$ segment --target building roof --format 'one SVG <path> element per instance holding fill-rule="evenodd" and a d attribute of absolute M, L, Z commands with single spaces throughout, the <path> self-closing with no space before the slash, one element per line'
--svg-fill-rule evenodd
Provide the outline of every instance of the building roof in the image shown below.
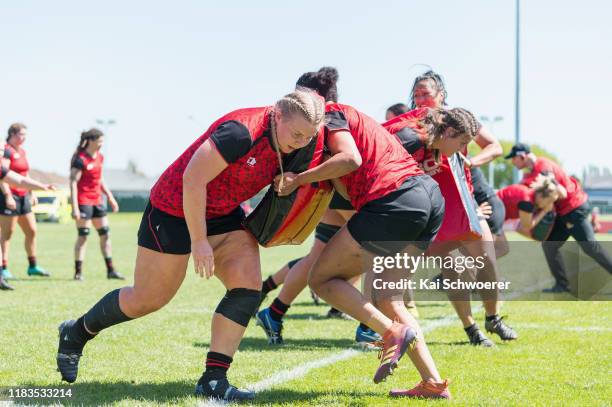
<path fill-rule="evenodd" d="M 111 191 L 149 191 L 154 184 L 156 180 L 139 171 L 134 163 L 129 163 L 127 168 L 123 169 L 104 169 L 104 178 L 107 185 Z"/>

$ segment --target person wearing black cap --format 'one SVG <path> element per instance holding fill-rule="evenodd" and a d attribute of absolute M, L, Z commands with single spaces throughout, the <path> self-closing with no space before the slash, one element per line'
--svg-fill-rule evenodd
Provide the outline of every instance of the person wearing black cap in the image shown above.
<path fill-rule="evenodd" d="M 547 262 L 556 282 L 553 287 L 542 291 L 546 292 L 560 292 L 569 291 L 569 284 L 566 268 L 560 250 L 567 239 L 572 236 L 584 251 L 588 255 L 610 273 L 612 273 L 612 258 L 596 240 L 594 232 L 588 218 L 590 211 L 588 197 L 576 179 L 567 175 L 563 169 L 553 161 L 544 157 L 537 157 L 528 146 L 518 142 L 504 158 L 512 160 L 512 164 L 519 169 L 526 169 L 530 171 L 524 175 L 521 184 L 528 185 L 534 182 L 539 174 L 548 175 L 553 175 L 558 184 L 565 188 L 567 195 L 564 199 L 559 200 L 554 204 L 557 215 L 552 231 L 542 245 Z"/>

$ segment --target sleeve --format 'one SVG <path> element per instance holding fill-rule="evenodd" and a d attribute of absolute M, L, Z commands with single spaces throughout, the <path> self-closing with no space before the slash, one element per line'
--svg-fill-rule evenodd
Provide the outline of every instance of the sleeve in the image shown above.
<path fill-rule="evenodd" d="M 229 164 L 235 162 L 248 153 L 248 152 L 252 147 L 252 140 L 251 135 L 247 128 L 243 124 L 233 120 L 220 124 L 210 137 L 210 139 L 226 162 Z"/>
<path fill-rule="evenodd" d="M 350 131 L 346 117 L 343 112 L 339 111 L 330 111 L 325 113 L 326 119 L 326 124 L 325 126 L 328 131 L 334 131 L 343 130 Z"/>
<path fill-rule="evenodd" d="M 533 203 L 528 201 L 520 201 L 518 204 L 518 209 L 523 211 L 533 213 L 535 208 Z"/>
<path fill-rule="evenodd" d="M 12 153 L 10 149 L 6 148 L 5 148 L 3 152 L 3 158 L 6 159 L 11 160 L 12 158 Z"/>
<path fill-rule="evenodd" d="M 408 153 L 413 154 L 424 146 L 424 145 L 417 133 L 412 129 L 408 127 L 404 127 L 404 128 L 396 132 L 395 135 L 399 140 L 402 145 Z"/>
<path fill-rule="evenodd" d="M 84 164 L 83 160 L 79 157 L 78 156 L 74 158 L 71 163 L 71 168 L 74 168 L 79 170 L 83 170 L 84 166 Z"/>
<path fill-rule="evenodd" d="M 0 179 L 4 179 L 7 174 L 8 174 L 9 170 L 7 167 L 3 166 L 1 166 L 0 169 Z"/>

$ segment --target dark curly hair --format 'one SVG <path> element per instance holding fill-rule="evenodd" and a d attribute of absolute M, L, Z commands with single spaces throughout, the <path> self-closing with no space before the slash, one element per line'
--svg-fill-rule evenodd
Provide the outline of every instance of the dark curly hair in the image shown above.
<path fill-rule="evenodd" d="M 337 83 L 339 76 L 337 69 L 333 67 L 322 67 L 316 72 L 309 72 L 302 74 L 296 83 L 296 87 L 301 87 L 314 90 L 328 102 L 337 102 L 338 98 Z"/>

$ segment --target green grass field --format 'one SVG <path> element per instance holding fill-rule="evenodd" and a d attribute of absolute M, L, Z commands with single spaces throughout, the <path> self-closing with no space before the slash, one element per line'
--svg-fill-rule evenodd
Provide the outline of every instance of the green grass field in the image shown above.
<path fill-rule="evenodd" d="M 612 368 L 612 307 L 609 302 L 505 302 L 502 313 L 510 316 L 508 323 L 519 331 L 520 339 L 513 343 L 498 343 L 492 350 L 468 346 L 461 326 L 447 302 L 420 303 L 419 308 L 428 343 L 443 377 L 451 379 L 452 405 L 590 405 L 595 406 L 610 405 L 612 398 L 610 375 Z M 145 318 L 116 326 L 104 332 L 86 347 L 77 382 L 71 386 L 74 398 L 58 402 L 68 405 L 196 405 L 199 401 L 191 395 L 201 373 L 208 346 L 211 315 L 223 292 L 220 282 L 200 279 L 190 270 L 183 286 L 174 300 L 164 309 Z M 374 386 L 372 377 L 378 363 L 376 353 L 352 351 L 355 322 L 324 319 L 328 307 L 312 305 L 308 293 L 303 293 L 287 315 L 284 333 L 286 344 L 279 348 L 270 348 L 261 329 L 251 323 L 230 371 L 230 379 L 236 386 L 261 388 L 254 405 L 405 405 L 407 400 L 389 400 L 385 394 L 392 388 L 413 386 L 419 377 L 407 358 L 387 382 Z M 73 224 L 61 225 L 41 224 L 39 235 L 39 263 L 54 274 L 50 279 L 25 278 L 26 263 L 21 232 L 17 231 L 13 242 L 10 270 L 19 279 L 12 282 L 17 291 L 0 293 L 0 386 L 45 387 L 62 385 L 55 369 L 57 326 L 62 320 L 79 316 L 105 293 L 122 284 L 115 281 L 107 281 L 96 234 L 90 238 L 84 269 L 85 282 L 72 282 L 72 246 L 76 234 Z M 115 265 L 131 279 L 139 215 L 121 214 L 111 216 Z M 306 253 L 310 244 L 299 247 L 285 247 L 262 250 L 263 273 L 270 274 L 289 260 Z M 477 315 L 481 326 L 483 317 L 481 310 Z M 415 404 L 433 403 L 424 401 L 410 401 Z"/>

